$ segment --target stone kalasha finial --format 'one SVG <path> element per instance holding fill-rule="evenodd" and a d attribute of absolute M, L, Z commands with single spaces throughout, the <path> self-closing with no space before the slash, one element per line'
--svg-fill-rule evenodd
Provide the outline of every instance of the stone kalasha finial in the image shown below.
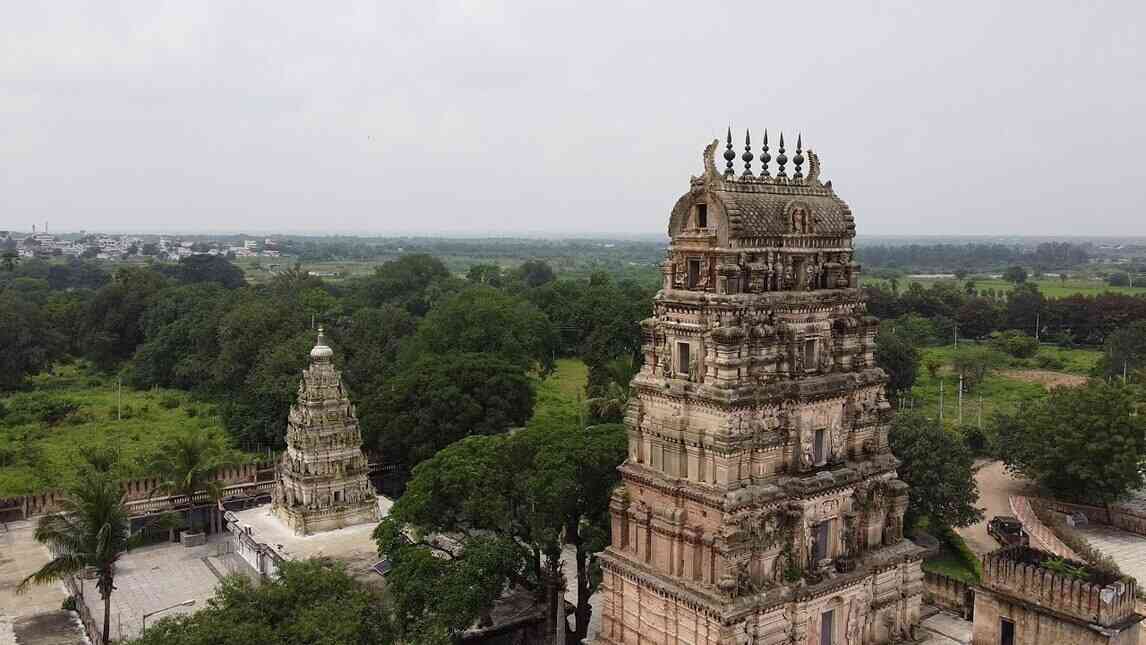
<path fill-rule="evenodd" d="M 727 132 L 727 139 L 726 150 L 723 155 L 726 162 L 725 176 L 730 178 L 735 176 L 733 164 L 736 155 L 733 148 L 730 126 Z"/>
<path fill-rule="evenodd" d="M 768 165 L 771 159 L 771 155 L 769 154 L 768 139 L 768 134 L 767 129 L 765 129 L 763 138 L 761 156 L 760 154 L 761 169 L 760 176 L 762 179 L 770 176 Z"/>
<path fill-rule="evenodd" d="M 741 157 L 744 163 L 744 170 L 742 174 L 742 179 L 750 179 L 754 177 L 751 168 L 751 164 L 754 158 L 752 151 L 751 153 L 750 134 L 746 129 L 745 140 L 745 151 Z"/>
<path fill-rule="evenodd" d="M 779 140 L 778 153 L 776 160 L 778 165 L 777 178 L 786 178 L 787 176 L 785 169 L 786 164 L 788 159 L 785 153 L 784 135 L 781 132 Z"/>
<path fill-rule="evenodd" d="M 795 169 L 794 171 L 793 178 L 799 180 L 803 178 L 803 175 L 801 167 L 804 161 L 804 158 L 802 150 L 802 134 L 798 134 L 796 153 L 793 159 Z"/>
<path fill-rule="evenodd" d="M 319 325 L 316 344 L 309 353 L 312 360 L 321 361 L 326 361 L 330 359 L 333 353 L 331 348 L 326 344 L 323 327 Z"/>

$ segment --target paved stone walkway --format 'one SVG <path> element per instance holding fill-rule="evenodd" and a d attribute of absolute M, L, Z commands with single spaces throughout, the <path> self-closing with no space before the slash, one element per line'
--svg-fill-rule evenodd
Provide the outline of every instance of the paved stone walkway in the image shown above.
<path fill-rule="evenodd" d="M 1093 546 L 1112 558 L 1123 572 L 1132 576 L 1141 583 L 1146 583 L 1146 537 L 1109 526 L 1091 524 L 1078 529 Z"/>
<path fill-rule="evenodd" d="M 972 623 L 950 613 L 941 611 L 928 617 L 921 621 L 921 630 L 924 636 L 923 645 L 967 645 L 971 643 L 972 637 Z"/>
<path fill-rule="evenodd" d="M 177 543 L 165 543 L 141 548 L 125 554 L 120 560 L 115 578 L 116 590 L 112 595 L 111 620 L 111 634 L 113 639 L 137 638 L 141 631 L 143 614 L 193 599 L 195 604 L 189 607 L 178 607 L 148 618 L 149 625 L 162 618 L 193 612 L 202 607 L 213 594 L 219 578 L 212 569 L 226 574 L 227 567 L 218 559 L 228 534 L 221 534 L 205 545 L 189 548 Z M 92 581 L 84 581 L 84 598 L 97 622 L 101 622 L 103 615 L 102 603 Z"/>
<path fill-rule="evenodd" d="M 22 521 L 0 526 L 0 644 L 31 645 L 74 645 L 88 642 L 74 612 L 60 611 L 67 593 L 62 583 L 29 586 L 24 594 L 16 594 L 15 590 L 20 581 L 50 560 L 48 549 L 33 539 L 34 522 Z"/>

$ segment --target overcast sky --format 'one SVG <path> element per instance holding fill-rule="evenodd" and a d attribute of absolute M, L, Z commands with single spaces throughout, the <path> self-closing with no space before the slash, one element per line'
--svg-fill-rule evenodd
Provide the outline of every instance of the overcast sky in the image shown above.
<path fill-rule="evenodd" d="M 802 133 L 840 194 L 853 206 L 860 234 L 1146 234 L 1146 46 L 1141 35 L 1146 3 L 1033 1 L 864 3 L 860 2 L 501 2 L 491 1 L 100 1 L 4 2 L 0 14 L 0 228 L 23 229 L 49 219 L 52 231 L 94 230 L 513 234 L 664 231 L 671 206 L 701 169 L 701 149 L 731 123 L 741 146 L 744 128 Z"/>

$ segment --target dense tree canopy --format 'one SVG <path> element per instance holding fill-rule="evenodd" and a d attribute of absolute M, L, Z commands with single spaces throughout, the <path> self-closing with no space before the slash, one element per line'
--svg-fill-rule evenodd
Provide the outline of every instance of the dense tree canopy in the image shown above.
<path fill-rule="evenodd" d="M 909 390 L 915 383 L 920 363 L 920 353 L 911 340 L 888 327 L 882 327 L 875 340 L 875 364 L 889 374 L 887 388 L 890 398 L 894 398 L 900 394 Z"/>
<path fill-rule="evenodd" d="M 396 374 L 371 403 L 377 417 L 379 441 L 384 458 L 388 461 L 410 467 L 453 442 L 466 436 L 495 434 L 524 425 L 533 409 L 534 395 L 533 385 L 520 367 L 496 355 L 476 353 L 443 354 L 427 354 L 412 361 Z"/>
<path fill-rule="evenodd" d="M 1054 389 L 1046 399 L 1025 401 L 1013 415 L 1000 415 L 994 419 L 1002 458 L 1012 471 L 1036 481 L 1054 495 L 1068 499 L 1104 504 L 1112 503 L 1128 491 L 1143 485 L 1142 459 L 1146 454 L 1146 423 L 1138 412 L 1139 391 L 1132 385 L 1094 380 L 1080 387 Z"/>
<path fill-rule="evenodd" d="M 958 436 L 946 430 L 938 423 L 920 414 L 900 412 L 896 415 L 889 437 L 890 447 L 901 462 L 898 472 L 900 478 L 910 485 L 908 523 L 913 524 L 920 518 L 929 517 L 933 525 L 946 528 L 967 526 L 981 519 L 981 511 L 975 506 L 979 496 L 972 469 L 973 456 Z"/>
<path fill-rule="evenodd" d="M 389 578 L 396 605 L 399 630 L 413 642 L 437 643 L 477 621 L 509 584 L 536 594 L 553 608 L 559 592 L 557 584 L 562 538 L 573 546 L 579 602 L 570 642 L 585 638 L 590 616 L 588 601 L 599 580 L 590 557 L 607 544 L 607 501 L 617 480 L 616 467 L 625 457 L 626 435 L 621 425 L 580 426 L 575 409 L 534 420 L 530 427 L 513 435 L 470 437 L 450 445 L 417 466 L 405 494 L 374 533 L 380 550 L 396 564 Z M 398 531 L 404 525 L 413 526 L 424 539 L 407 545 Z M 462 535 L 457 545 L 446 547 L 432 536 L 439 534 Z"/>
<path fill-rule="evenodd" d="M 284 561 L 280 566 L 278 578 L 255 585 L 243 576 L 229 576 L 222 581 L 206 607 L 187 615 L 162 619 L 148 626 L 146 633 L 131 642 L 135 645 L 217 645 L 225 643 L 252 645 L 387 645 L 396 641 L 380 597 L 350 576 L 340 564 L 321 560 Z"/>

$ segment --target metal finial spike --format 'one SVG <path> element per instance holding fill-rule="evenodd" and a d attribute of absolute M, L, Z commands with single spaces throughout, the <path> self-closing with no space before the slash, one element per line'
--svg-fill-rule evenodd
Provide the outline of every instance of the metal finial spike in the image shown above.
<path fill-rule="evenodd" d="M 777 178 L 786 178 L 787 176 L 785 169 L 786 164 L 788 159 L 785 153 L 784 135 L 781 132 L 779 142 L 778 153 L 776 160 L 778 165 Z"/>
<path fill-rule="evenodd" d="M 744 170 L 742 176 L 743 179 L 750 179 L 754 177 L 751 168 L 751 164 L 754 158 L 753 154 L 751 151 L 750 136 L 750 132 L 746 129 L 745 144 L 745 151 L 741 157 L 744 162 Z"/>
<path fill-rule="evenodd" d="M 802 150 L 802 134 L 798 134 L 798 138 L 796 152 L 793 161 L 795 168 L 793 178 L 799 180 L 803 180 L 803 175 L 801 167 L 805 159 Z"/>
<path fill-rule="evenodd" d="M 730 178 L 735 176 L 733 164 L 736 154 L 733 148 L 730 126 L 728 129 L 726 142 L 726 150 L 723 155 L 726 162 L 725 176 Z"/>
<path fill-rule="evenodd" d="M 771 155 L 769 154 L 768 137 L 768 132 L 765 128 L 761 153 L 760 157 L 761 167 L 760 177 L 763 179 L 770 176 L 769 167 L 769 163 L 771 159 Z"/>

